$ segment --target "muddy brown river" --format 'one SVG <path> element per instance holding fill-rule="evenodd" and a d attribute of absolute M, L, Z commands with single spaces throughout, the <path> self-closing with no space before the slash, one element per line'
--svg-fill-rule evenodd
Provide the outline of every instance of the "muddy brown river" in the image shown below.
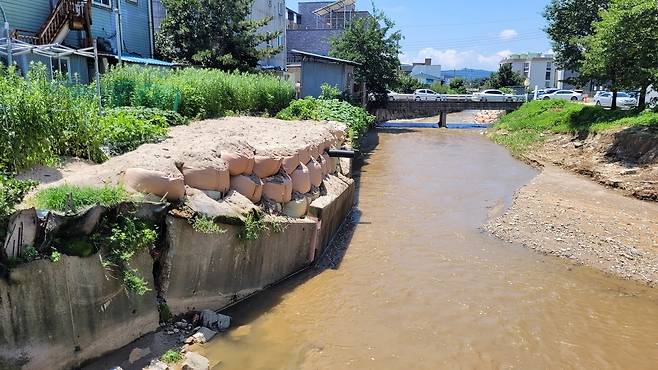
<path fill-rule="evenodd" d="M 616 279 L 553 257 L 546 257 L 513 244 L 503 243 L 480 230 L 488 216 L 504 211 L 515 191 L 534 176 L 536 171 L 512 158 L 505 149 L 490 142 L 477 130 L 387 129 L 371 134 L 376 147 L 367 158 L 358 177 L 360 190 L 354 222 L 331 256 L 335 261 L 333 267 L 305 272 L 278 286 L 225 311 L 234 317 L 235 328 L 207 344 L 200 352 L 210 358 L 214 369 L 497 369 L 507 368 L 530 369 L 658 369 L 658 296 L 650 288 Z"/>

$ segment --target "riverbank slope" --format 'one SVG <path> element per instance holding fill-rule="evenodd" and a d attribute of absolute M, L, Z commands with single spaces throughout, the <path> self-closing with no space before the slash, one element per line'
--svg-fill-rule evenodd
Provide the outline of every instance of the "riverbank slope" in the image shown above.
<path fill-rule="evenodd" d="M 654 286 L 658 279 L 658 207 L 658 160 L 658 113 L 613 112 L 594 107 L 584 107 L 569 102 L 533 102 L 502 118 L 488 134 L 493 140 L 506 146 L 518 158 L 542 168 L 542 172 L 529 184 L 516 193 L 512 207 L 502 216 L 489 222 L 484 228 L 503 240 L 520 243 L 529 248 L 591 266 L 623 278 L 634 279 Z"/>

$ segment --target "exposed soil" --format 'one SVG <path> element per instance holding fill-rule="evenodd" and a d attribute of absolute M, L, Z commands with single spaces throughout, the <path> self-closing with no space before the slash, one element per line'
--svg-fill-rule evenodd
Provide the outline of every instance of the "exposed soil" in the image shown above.
<path fill-rule="evenodd" d="M 634 196 L 640 199 L 658 201 L 658 127 L 636 127 L 611 130 L 583 137 L 565 134 L 553 135 L 545 140 L 544 144 L 535 148 L 527 155 L 528 159 L 541 163 L 554 164 L 580 174 L 586 175 L 602 184 L 619 189 L 628 195 Z"/>

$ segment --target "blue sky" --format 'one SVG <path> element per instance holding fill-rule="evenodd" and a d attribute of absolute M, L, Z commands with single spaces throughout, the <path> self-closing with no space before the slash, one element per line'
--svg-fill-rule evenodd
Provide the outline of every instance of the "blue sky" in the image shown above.
<path fill-rule="evenodd" d="M 495 70 L 501 58 L 511 53 L 528 52 L 545 52 L 550 50 L 550 43 L 543 30 L 545 22 L 541 14 L 549 0 L 375 0 L 375 5 L 392 18 L 405 37 L 402 43 L 401 61 L 405 62 L 420 61 L 429 56 L 445 70 L 456 68 L 481 68 Z M 371 0 L 357 0 L 357 7 L 366 11 L 372 8 Z M 295 10 L 299 1 L 287 0 L 287 6 Z"/>

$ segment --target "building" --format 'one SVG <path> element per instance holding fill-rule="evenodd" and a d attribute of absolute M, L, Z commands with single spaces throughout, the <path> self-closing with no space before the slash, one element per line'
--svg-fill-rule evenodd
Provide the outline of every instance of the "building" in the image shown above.
<path fill-rule="evenodd" d="M 300 2 L 298 11 L 287 9 L 288 26 L 286 31 L 288 63 L 298 62 L 294 58 L 299 55 L 290 52 L 294 50 L 303 51 L 320 55 L 329 55 L 331 38 L 340 35 L 347 26 L 354 20 L 370 16 L 369 11 L 356 11 L 356 0 L 339 0 L 334 2 L 327 1 Z"/>
<path fill-rule="evenodd" d="M 411 69 L 410 76 L 414 77 L 421 83 L 430 85 L 436 82 L 443 82 L 443 79 L 441 71 L 441 65 L 432 65 L 432 58 L 426 58 L 424 62 L 420 63 L 413 63 Z"/>
<path fill-rule="evenodd" d="M 60 44 L 73 49 L 79 49 L 91 46 L 97 39 L 102 71 L 112 64 L 117 64 L 120 53 L 123 60 L 132 63 L 167 65 L 171 64 L 153 59 L 154 50 L 152 0 L 32 0 L 28 2 L 21 0 L 2 0 L 0 5 L 10 29 L 10 34 L 18 46 L 22 43 L 44 48 L 52 44 Z M 41 62 L 46 65 L 50 74 L 58 70 L 71 80 L 86 83 L 93 79 L 95 67 L 93 59 L 85 56 L 73 54 L 54 58 L 46 53 L 40 53 L 38 48 L 33 51 L 12 58 L 22 73 L 27 73 L 31 62 Z M 122 37 L 122 47 L 118 48 L 117 38 Z"/>
<path fill-rule="evenodd" d="M 511 64 L 512 70 L 522 75 L 525 79 L 525 85 L 531 89 L 537 86 L 541 89 L 548 88 L 557 88 L 558 79 L 553 54 L 531 53 L 523 54 L 512 54 L 501 61 L 500 64 Z"/>
<path fill-rule="evenodd" d="M 255 0 L 253 4 L 251 13 L 249 19 L 256 19 L 273 18 L 266 26 L 261 29 L 262 32 L 275 32 L 279 31 L 280 35 L 267 46 L 270 47 L 280 47 L 281 50 L 278 54 L 260 61 L 259 64 L 262 69 L 271 69 L 283 71 L 286 69 L 286 29 L 288 24 L 287 17 L 287 9 L 285 4 L 285 0 Z"/>
<path fill-rule="evenodd" d="M 290 50 L 298 62 L 294 63 L 288 65 L 288 74 L 295 83 L 298 88 L 298 97 L 303 98 L 308 96 L 317 97 L 321 95 L 321 87 L 324 83 L 334 87 L 343 92 L 353 96 L 355 91 L 354 80 L 354 67 L 361 65 L 355 62 L 296 50 Z"/>

